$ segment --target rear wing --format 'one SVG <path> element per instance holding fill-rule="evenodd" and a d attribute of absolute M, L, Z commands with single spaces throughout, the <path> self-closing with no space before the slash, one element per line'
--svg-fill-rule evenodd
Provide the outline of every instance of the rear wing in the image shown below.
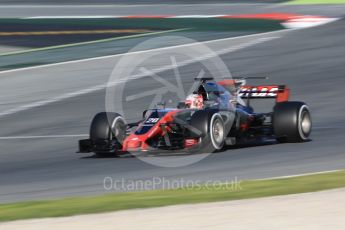
<path fill-rule="evenodd" d="M 236 80 L 230 79 L 232 80 L 224 80 L 217 83 L 221 85 L 228 90 L 233 93 L 236 92 L 238 96 L 239 96 L 243 99 L 275 99 L 277 103 L 282 102 L 289 101 L 290 91 L 288 87 L 284 85 L 267 85 L 253 86 L 245 85 L 246 82 L 242 80 Z"/>
<path fill-rule="evenodd" d="M 238 95 L 243 99 L 267 99 L 271 98 L 272 99 L 276 99 L 276 102 L 284 102 L 289 100 L 290 90 L 284 85 L 276 85 L 256 86 L 250 86 L 244 85 L 246 86 L 241 86 Z"/>

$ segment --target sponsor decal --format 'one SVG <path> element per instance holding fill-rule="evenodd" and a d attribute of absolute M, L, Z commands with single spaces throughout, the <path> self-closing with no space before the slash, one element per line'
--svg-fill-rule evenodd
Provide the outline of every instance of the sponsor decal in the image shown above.
<path fill-rule="evenodd" d="M 240 97 L 245 98 L 276 98 L 278 94 L 278 90 L 279 90 L 278 86 L 261 86 L 253 87 L 249 86 L 246 86 L 242 87 L 240 92 L 239 95 Z"/>
<path fill-rule="evenodd" d="M 160 118 L 151 118 L 147 119 L 148 120 L 144 123 L 153 124 L 154 124 L 158 122 Z"/>

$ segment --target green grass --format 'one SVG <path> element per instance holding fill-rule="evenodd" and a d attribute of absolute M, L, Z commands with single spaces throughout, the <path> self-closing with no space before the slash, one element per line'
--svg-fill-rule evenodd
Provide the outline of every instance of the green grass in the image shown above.
<path fill-rule="evenodd" d="M 165 190 L 160 190 L 140 192 L 117 193 L 92 197 L 75 198 L 71 198 L 56 200 L 42 201 L 24 202 L 0 205 L 0 221 L 8 221 L 33 218 L 54 217 L 68 216 L 80 214 L 98 213 L 139 208 L 157 207 L 171 205 L 234 200 L 264 197 L 291 194 L 310 192 L 345 187 L 345 170 L 336 172 L 296 177 L 289 178 L 255 181 L 244 181 L 239 184 L 242 189 L 227 189 L 226 185 L 215 187 L 197 187 L 185 189 Z"/>
<path fill-rule="evenodd" d="M 345 4 L 345 0 L 291 0 L 293 1 L 289 1 L 288 4 Z"/>

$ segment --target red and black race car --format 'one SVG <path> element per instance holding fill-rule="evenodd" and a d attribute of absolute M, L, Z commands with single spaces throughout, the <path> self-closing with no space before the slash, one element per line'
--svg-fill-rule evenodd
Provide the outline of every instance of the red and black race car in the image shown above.
<path fill-rule="evenodd" d="M 186 101 L 180 102 L 176 108 L 166 108 L 162 106 L 144 111 L 142 119 L 135 123 L 127 124 L 125 120 L 120 114 L 107 112 L 98 113 L 93 119 L 90 130 L 90 139 L 79 140 L 79 153 L 86 153 L 93 152 L 100 156 L 107 155 L 120 155 L 124 153 L 157 152 L 171 151 L 210 153 L 221 149 L 226 145 L 235 145 L 246 140 L 262 138 L 273 138 L 280 142 L 300 142 L 307 141 L 310 135 L 312 127 L 311 116 L 307 105 L 303 102 L 289 101 L 289 90 L 285 85 L 248 86 L 245 79 L 231 79 L 218 82 L 211 78 L 195 79 L 200 82 L 194 94 L 189 96 Z M 255 113 L 249 102 L 256 98 L 266 99 L 271 98 L 276 100 L 272 110 L 266 113 Z"/>

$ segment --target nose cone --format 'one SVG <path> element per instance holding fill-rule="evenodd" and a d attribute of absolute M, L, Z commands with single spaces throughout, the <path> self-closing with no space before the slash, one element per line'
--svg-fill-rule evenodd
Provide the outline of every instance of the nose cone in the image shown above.
<path fill-rule="evenodd" d="M 141 147 L 141 141 L 137 140 L 130 140 L 127 144 L 127 148 L 130 149 L 137 149 Z"/>

